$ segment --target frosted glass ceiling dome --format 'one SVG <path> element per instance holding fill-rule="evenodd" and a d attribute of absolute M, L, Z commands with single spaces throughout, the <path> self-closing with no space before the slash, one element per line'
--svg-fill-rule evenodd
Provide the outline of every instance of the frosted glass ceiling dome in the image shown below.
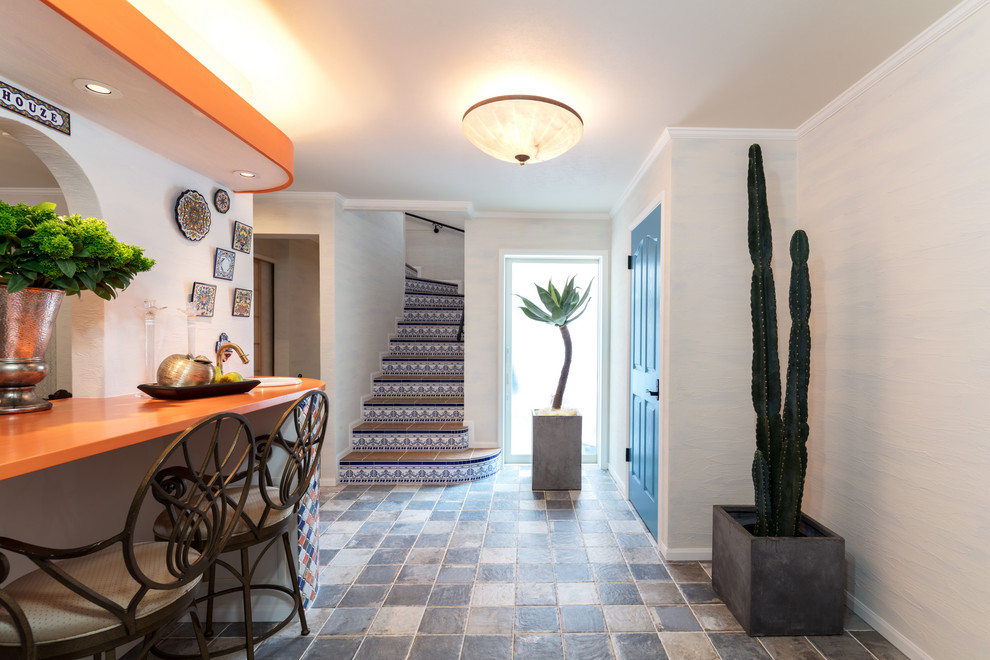
<path fill-rule="evenodd" d="M 522 95 L 491 97 L 472 106 L 465 112 L 462 121 L 462 128 L 466 137 L 482 151 L 498 159 L 523 165 L 528 162 L 543 162 L 563 154 L 575 145 L 583 135 L 583 121 L 576 111 L 564 104 L 545 97 Z"/>

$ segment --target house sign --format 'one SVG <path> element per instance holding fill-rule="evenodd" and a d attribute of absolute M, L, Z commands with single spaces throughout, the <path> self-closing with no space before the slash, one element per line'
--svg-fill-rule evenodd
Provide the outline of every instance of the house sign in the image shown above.
<path fill-rule="evenodd" d="M 70 135 L 70 114 L 66 111 L 43 101 L 5 82 L 0 79 L 0 104 L 4 108 L 28 118 L 67 135 Z"/>

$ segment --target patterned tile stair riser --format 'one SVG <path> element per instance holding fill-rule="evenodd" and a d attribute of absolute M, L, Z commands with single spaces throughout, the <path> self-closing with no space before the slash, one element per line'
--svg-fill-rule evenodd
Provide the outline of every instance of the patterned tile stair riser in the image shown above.
<path fill-rule="evenodd" d="M 382 374 L 453 375 L 463 375 L 463 357 L 433 357 L 417 356 L 415 357 L 387 357 L 382 359 Z"/>
<path fill-rule="evenodd" d="M 468 438 L 467 429 L 463 427 L 449 430 L 410 430 L 407 424 L 401 424 L 401 429 L 381 428 L 388 425 L 378 424 L 368 424 L 368 428 L 357 427 L 352 432 L 352 447 L 355 452 L 376 451 L 421 451 L 425 450 L 448 451 L 464 450 L 468 448 Z"/>
<path fill-rule="evenodd" d="M 389 339 L 389 354 L 394 357 L 403 356 L 432 356 L 463 357 L 463 341 L 457 341 L 456 337 L 436 339 L 428 338 L 396 338 Z"/>
<path fill-rule="evenodd" d="M 407 277 L 403 314 L 389 343 L 389 353 L 382 359 L 381 373 L 373 377 L 371 397 L 363 403 L 363 421 L 351 431 L 352 451 L 340 460 L 339 479 L 342 483 L 456 483 L 474 481 L 497 473 L 501 466 L 501 449 L 469 450 L 468 428 L 464 424 L 463 340 L 457 339 L 462 330 L 463 296 L 457 294 L 457 285 L 415 277 Z"/>
<path fill-rule="evenodd" d="M 355 461 L 347 463 L 341 462 L 340 475 L 340 483 L 455 483 L 475 481 L 496 474 L 501 466 L 501 450 L 492 450 L 492 456 L 474 463 L 426 464 L 372 464 Z"/>
<path fill-rule="evenodd" d="M 414 402 L 402 403 L 394 399 L 373 399 L 365 401 L 363 412 L 365 421 L 372 422 L 462 422 L 464 419 L 463 402 L 459 399 L 455 401 L 441 400 L 437 403 Z"/>
<path fill-rule="evenodd" d="M 446 323 L 424 322 L 400 322 L 397 331 L 397 337 L 402 338 L 413 338 L 428 339 L 447 338 L 456 339 L 461 329 L 459 322 Z"/>
<path fill-rule="evenodd" d="M 405 309 L 401 321 L 406 322 L 433 323 L 442 324 L 446 323 L 455 324 L 459 324 L 464 311 L 460 309 Z"/>
<path fill-rule="evenodd" d="M 407 292 L 404 297 L 405 300 L 404 305 L 406 309 L 462 309 L 464 305 L 463 295 L 457 294 L 415 293 Z"/>
<path fill-rule="evenodd" d="M 402 377 L 389 379 L 385 376 L 373 379 L 372 392 L 373 398 L 408 398 L 412 397 L 423 398 L 464 398 L 463 379 L 457 380 L 450 379 L 436 380 L 416 380 L 412 378 Z"/>

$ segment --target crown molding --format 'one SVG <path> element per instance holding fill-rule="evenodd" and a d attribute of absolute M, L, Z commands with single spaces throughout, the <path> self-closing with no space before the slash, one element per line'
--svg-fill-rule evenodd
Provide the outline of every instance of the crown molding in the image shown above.
<path fill-rule="evenodd" d="M 812 131 L 867 91 L 878 84 L 895 71 L 981 9 L 990 4 L 990 0 L 964 0 L 883 62 L 803 123 L 796 130 L 797 136 L 801 138 Z"/>
<path fill-rule="evenodd" d="M 339 193 L 331 192 L 321 192 L 291 191 L 284 190 L 268 193 L 264 193 L 263 197 L 258 197 L 259 199 L 272 200 L 270 199 L 301 200 L 324 201 L 331 203 L 343 203 L 346 201 Z"/>
<path fill-rule="evenodd" d="M 778 140 L 785 141 L 797 139 L 797 132 L 792 129 L 727 128 L 685 127 L 671 127 L 667 129 L 671 139 L 729 139 L 769 141 Z"/>
<path fill-rule="evenodd" d="M 418 200 L 386 200 L 364 199 L 344 199 L 343 206 L 344 210 L 419 212 L 446 212 L 459 213 L 469 216 L 473 213 L 473 203 L 464 201 Z"/>
<path fill-rule="evenodd" d="M 475 220 L 557 220 L 580 221 L 611 221 L 611 213 L 544 212 L 507 211 L 503 212 L 493 211 L 475 213 L 471 218 Z"/>
<path fill-rule="evenodd" d="M 671 137 L 669 128 L 665 128 L 660 137 L 654 145 L 631 180 L 612 207 L 610 212 L 610 216 L 614 217 L 625 203 L 639 184 L 647 171 L 655 162 L 670 141 Z"/>
<path fill-rule="evenodd" d="M 730 139 L 768 141 L 774 140 L 793 141 L 797 139 L 797 132 L 792 129 L 723 128 L 685 127 L 667 127 L 663 132 L 628 185 L 613 206 L 610 213 L 612 217 L 616 216 L 646 174 L 672 139 Z"/>

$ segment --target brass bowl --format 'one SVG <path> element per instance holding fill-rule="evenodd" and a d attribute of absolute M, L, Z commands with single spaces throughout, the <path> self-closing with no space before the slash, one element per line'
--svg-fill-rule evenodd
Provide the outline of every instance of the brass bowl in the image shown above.
<path fill-rule="evenodd" d="M 213 383 L 215 368 L 210 359 L 203 356 L 198 356 L 194 358 L 190 355 L 174 354 L 164 359 L 158 368 L 156 378 L 159 385 L 174 387 L 182 387 L 206 385 Z"/>

